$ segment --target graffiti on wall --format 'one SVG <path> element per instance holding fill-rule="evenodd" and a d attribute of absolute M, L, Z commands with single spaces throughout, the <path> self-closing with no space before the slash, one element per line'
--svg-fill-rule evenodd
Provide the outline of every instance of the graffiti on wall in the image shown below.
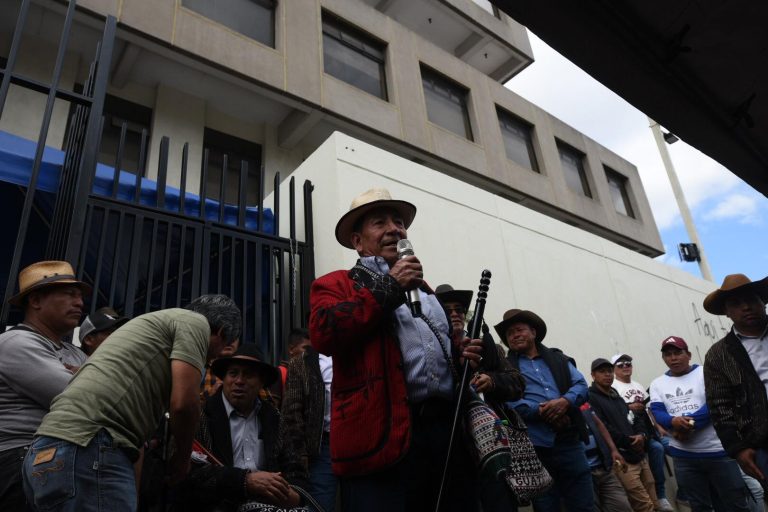
<path fill-rule="evenodd" d="M 704 319 L 698 311 L 697 305 L 693 301 L 691 304 L 693 312 L 694 323 L 696 326 L 699 334 L 707 337 L 714 341 L 718 340 L 723 337 L 728 333 L 728 329 L 722 324 L 722 317 L 711 317 L 708 319 Z"/>

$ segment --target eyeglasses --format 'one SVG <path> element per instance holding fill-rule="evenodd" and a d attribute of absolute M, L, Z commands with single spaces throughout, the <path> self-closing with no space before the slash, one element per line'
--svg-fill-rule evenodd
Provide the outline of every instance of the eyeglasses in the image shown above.
<path fill-rule="evenodd" d="M 628 361 L 624 361 L 622 362 L 617 362 L 615 366 L 619 368 L 630 368 L 634 365 L 631 364 L 633 363 Z"/>

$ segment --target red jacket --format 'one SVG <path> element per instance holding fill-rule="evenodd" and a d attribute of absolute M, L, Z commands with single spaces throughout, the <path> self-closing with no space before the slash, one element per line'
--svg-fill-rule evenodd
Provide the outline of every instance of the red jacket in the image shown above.
<path fill-rule="evenodd" d="M 392 315 L 395 309 L 405 302 L 405 294 L 390 275 L 375 277 L 354 267 L 351 271 L 336 271 L 319 278 L 312 284 L 310 296 L 310 334 L 313 346 L 320 352 L 333 357 L 334 375 L 332 386 L 331 437 L 330 441 L 333 472 L 343 476 L 367 474 L 390 466 L 402 458 L 410 447 L 410 414 L 401 353 L 392 324 Z"/>

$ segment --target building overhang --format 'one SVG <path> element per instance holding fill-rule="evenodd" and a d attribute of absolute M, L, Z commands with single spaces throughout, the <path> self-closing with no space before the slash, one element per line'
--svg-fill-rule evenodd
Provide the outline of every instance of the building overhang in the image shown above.
<path fill-rule="evenodd" d="M 764 23 L 768 16 L 768 3 L 745 0 L 726 2 L 616 2 L 608 0 L 539 2 L 534 0 L 492 0 L 496 5 L 586 72 L 685 141 L 717 161 L 764 195 L 768 195 L 768 69 L 764 64 L 768 38 Z"/>

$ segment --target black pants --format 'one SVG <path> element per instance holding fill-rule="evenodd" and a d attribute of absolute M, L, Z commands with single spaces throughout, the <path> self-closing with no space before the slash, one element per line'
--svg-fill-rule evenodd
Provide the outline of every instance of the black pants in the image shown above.
<path fill-rule="evenodd" d="M 7 450 L 0 452 L 0 511 L 17 512 L 22 512 L 31 510 L 26 504 L 26 499 L 23 491 L 21 474 L 23 461 L 28 447 L 24 447 Z"/>
<path fill-rule="evenodd" d="M 344 512 L 434 512 L 443 470 L 453 416 L 453 407 L 449 401 L 433 400 L 412 407 L 411 447 L 405 457 L 394 466 L 370 475 L 342 478 L 341 483 L 342 508 Z M 475 465 L 470 458 L 458 427 L 449 472 L 443 492 L 440 510 L 446 512 L 474 512 L 479 510 Z"/>

